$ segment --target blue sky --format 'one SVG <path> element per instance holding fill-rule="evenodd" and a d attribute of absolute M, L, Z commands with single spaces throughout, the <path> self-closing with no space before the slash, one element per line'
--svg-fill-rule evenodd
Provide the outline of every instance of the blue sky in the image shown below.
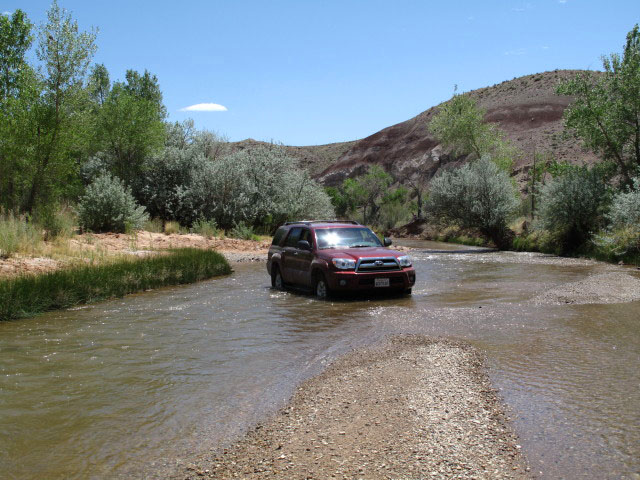
<path fill-rule="evenodd" d="M 627 33 L 640 19 L 639 0 L 444 1 L 440 2 L 395 0 L 287 1 L 223 1 L 113 0 L 106 2 L 79 0 L 59 0 L 59 5 L 71 11 L 81 28 L 99 27 L 97 61 L 106 65 L 113 79 L 123 79 L 126 69 L 148 70 L 158 76 L 171 121 L 192 117 L 198 127 L 217 131 L 234 141 L 249 138 L 298 145 L 320 144 L 362 138 L 388 126 L 407 119 L 450 97 L 456 84 L 462 92 L 494 84 L 514 77 L 554 69 L 600 68 L 600 55 L 621 51 Z M 44 20 L 49 0 L 0 1 L 0 13 L 22 8 L 37 25 Z M 204 102 L 225 106 L 228 111 L 184 112 L 179 109 Z"/>

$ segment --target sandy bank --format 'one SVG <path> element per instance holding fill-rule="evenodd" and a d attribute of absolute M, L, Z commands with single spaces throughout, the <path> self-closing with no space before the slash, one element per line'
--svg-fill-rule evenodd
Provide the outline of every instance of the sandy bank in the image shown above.
<path fill-rule="evenodd" d="M 233 447 L 217 457 L 203 459 L 189 466 L 184 474 L 189 478 L 337 478 L 527 478 L 525 464 L 500 404 L 490 385 L 479 354 L 467 345 L 445 341 L 434 341 L 424 337 L 410 336 L 393 339 L 384 345 L 353 352 L 335 361 L 325 372 L 302 385 L 287 406 L 268 422 L 259 426 Z"/>
<path fill-rule="evenodd" d="M 270 241 L 257 241 L 215 237 L 209 238 L 195 234 L 166 234 L 141 231 L 135 235 L 110 233 L 77 235 L 63 243 L 44 244 L 38 253 L 27 255 L 16 255 L 6 259 L 0 259 L 0 277 L 9 277 L 22 274 L 37 274 L 53 271 L 75 263 L 94 261 L 100 262 L 115 256 L 139 256 L 152 255 L 167 249 L 189 247 L 216 250 L 225 255 L 230 262 L 265 261 Z"/>

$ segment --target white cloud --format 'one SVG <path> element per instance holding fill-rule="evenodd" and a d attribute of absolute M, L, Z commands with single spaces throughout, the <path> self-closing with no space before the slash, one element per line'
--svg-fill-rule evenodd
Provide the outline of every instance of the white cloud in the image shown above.
<path fill-rule="evenodd" d="M 503 54 L 507 56 L 518 55 L 524 55 L 526 52 L 527 51 L 523 48 L 518 48 L 520 49 L 516 49 L 503 52 L 505 53 Z"/>
<path fill-rule="evenodd" d="M 201 112 L 219 112 L 229 110 L 224 106 L 219 104 L 211 103 L 200 103 L 189 106 L 180 109 L 180 111 Z"/>

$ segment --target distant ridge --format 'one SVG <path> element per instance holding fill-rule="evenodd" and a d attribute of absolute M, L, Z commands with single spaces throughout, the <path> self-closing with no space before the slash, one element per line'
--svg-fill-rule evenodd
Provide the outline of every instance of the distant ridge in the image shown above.
<path fill-rule="evenodd" d="M 522 154 L 514 163 L 516 179 L 525 180 L 526 173 L 533 161 L 533 152 L 548 152 L 560 161 L 590 164 L 598 160 L 593 153 L 585 149 L 580 141 L 570 136 L 563 135 L 563 112 L 572 101 L 571 97 L 557 95 L 555 91 L 558 84 L 584 71 L 576 70 L 556 70 L 525 76 L 469 92 L 486 111 L 485 121 L 495 122 Z M 361 175 L 373 164 L 381 165 L 401 183 L 416 177 L 419 172 L 429 179 L 445 164 L 465 162 L 466 158 L 453 156 L 437 142 L 428 130 L 429 123 L 440 106 L 435 106 L 408 120 L 386 128 L 360 140 L 325 145 L 296 147 L 283 146 L 291 155 L 299 159 L 301 166 L 308 169 L 312 176 L 325 185 L 338 185 L 346 178 Z M 253 145 L 268 144 L 250 139 L 232 144 L 236 148 L 249 148 Z"/>

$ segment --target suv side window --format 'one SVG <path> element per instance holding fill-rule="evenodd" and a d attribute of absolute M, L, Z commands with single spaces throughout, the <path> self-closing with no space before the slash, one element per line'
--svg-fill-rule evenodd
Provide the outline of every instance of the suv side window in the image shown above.
<path fill-rule="evenodd" d="M 299 240 L 304 240 L 308 241 L 311 246 L 313 246 L 313 237 L 310 230 L 308 229 L 304 229 L 302 232 L 300 237 Z"/>
<path fill-rule="evenodd" d="M 284 227 L 280 227 L 276 232 L 273 238 L 272 245 L 280 245 L 281 242 L 288 228 Z"/>
<path fill-rule="evenodd" d="M 291 229 L 287 238 L 285 242 L 285 247 L 296 247 L 302 231 L 302 227 L 296 227 Z"/>

